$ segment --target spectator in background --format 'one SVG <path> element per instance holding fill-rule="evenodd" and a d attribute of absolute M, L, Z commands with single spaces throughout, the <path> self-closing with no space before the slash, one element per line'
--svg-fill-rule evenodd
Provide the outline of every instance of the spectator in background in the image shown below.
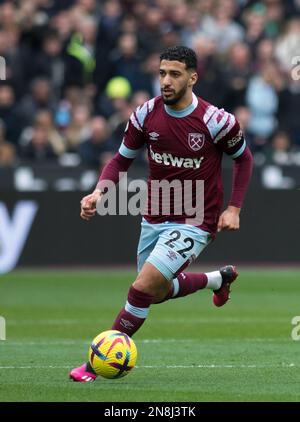
<path fill-rule="evenodd" d="M 267 162 L 271 164 L 284 165 L 290 165 L 294 163 L 294 159 L 297 149 L 293 145 L 288 135 L 285 131 L 277 131 L 272 138 L 269 147 L 267 147 L 266 152 Z M 299 148 L 298 153 L 299 155 Z"/>
<path fill-rule="evenodd" d="M 274 53 L 274 41 L 270 39 L 267 38 L 263 38 L 258 44 L 255 53 L 253 70 L 254 69 L 257 71 L 261 70 L 263 67 L 269 63 L 273 62 L 275 58 Z"/>
<path fill-rule="evenodd" d="M 104 1 L 101 8 L 101 15 L 99 21 L 95 50 L 96 63 L 93 80 L 97 87 L 99 97 L 107 82 L 111 78 L 110 69 L 110 65 L 108 58 L 111 52 L 115 47 L 120 33 L 123 17 L 121 3 L 117 0 L 111 0 L 107 1 Z M 136 34 L 136 31 L 127 31 Z M 125 29 L 124 32 L 127 32 Z"/>
<path fill-rule="evenodd" d="M 0 120 L 0 167 L 11 166 L 15 163 L 16 159 L 16 151 L 14 145 L 13 145 L 9 142 L 7 142 L 5 135 L 5 127 L 3 121 Z"/>
<path fill-rule="evenodd" d="M 41 163 L 52 162 L 58 158 L 54 151 L 49 141 L 48 132 L 46 128 L 36 123 L 33 127 L 32 135 L 28 143 L 24 146 L 20 148 L 20 157 L 24 160 L 29 160 L 34 163 Z"/>
<path fill-rule="evenodd" d="M 266 7 L 261 3 L 256 3 L 249 9 L 247 9 L 243 15 L 243 18 L 245 26 L 246 33 L 245 34 L 244 40 L 248 45 L 250 49 L 253 56 L 255 55 L 255 51 L 259 42 L 265 37 L 266 12 Z"/>
<path fill-rule="evenodd" d="M 73 6 L 76 1 L 77 0 L 62 0 L 64 1 L 56 0 L 37 0 L 40 10 L 44 12 L 48 17 L 49 18 L 51 18 L 57 15 L 61 10 L 66 9 L 67 9 Z"/>
<path fill-rule="evenodd" d="M 193 8 L 200 16 L 205 17 L 213 14 L 213 12 L 216 2 L 215 0 L 202 0 L 201 2 L 197 2 L 193 5 L 194 7 Z"/>
<path fill-rule="evenodd" d="M 60 134 L 55 125 L 54 122 L 53 116 L 50 110 L 44 109 L 46 110 L 40 110 L 37 114 L 35 120 L 35 124 L 46 129 L 49 142 L 55 154 L 58 156 L 62 154 L 66 151 L 66 145 L 64 137 Z"/>
<path fill-rule="evenodd" d="M 0 18 L 2 29 L 5 31 L 9 31 L 15 27 L 17 23 L 16 14 L 16 8 L 13 2 L 8 1 L 4 1 L 0 8 Z"/>
<path fill-rule="evenodd" d="M 20 31 L 17 26 L 13 26 L 5 30 L 0 28 L 0 55 L 5 59 L 6 65 L 6 74 L 8 79 L 14 90 L 16 97 L 19 98 L 26 92 L 26 81 L 30 77 L 31 61 L 31 54 L 29 48 L 25 46 L 20 47 Z"/>
<path fill-rule="evenodd" d="M 266 23 L 265 32 L 267 37 L 269 37 L 273 38 L 277 37 L 280 32 L 282 23 L 284 16 L 284 7 L 282 3 L 282 0 L 265 0 L 266 6 Z"/>
<path fill-rule="evenodd" d="M 89 129 L 90 123 L 89 119 L 90 117 L 90 109 L 88 105 L 83 103 L 84 104 L 77 104 L 72 108 L 71 115 L 71 121 L 65 131 L 66 147 L 68 152 L 75 152 L 78 148 L 78 147 L 89 135 L 90 127 Z"/>
<path fill-rule="evenodd" d="M 24 97 L 18 106 L 16 110 L 22 129 L 28 126 L 32 125 L 35 116 L 39 109 L 48 109 L 54 112 L 55 108 L 55 103 L 52 98 L 52 94 L 50 81 L 45 78 L 35 78 L 31 84 L 30 93 Z"/>
<path fill-rule="evenodd" d="M 280 36 L 276 43 L 275 48 L 275 56 L 277 60 L 278 60 L 283 71 L 290 72 L 292 64 L 293 57 L 296 57 L 300 55 L 300 49 L 299 51 L 300 41 L 300 18 L 293 18 L 287 23 L 286 28 L 282 36 Z"/>
<path fill-rule="evenodd" d="M 111 68 L 111 72 L 110 72 L 112 76 L 122 76 L 128 80 L 133 90 L 135 90 L 139 88 L 138 84 L 142 77 L 140 68 L 141 62 L 141 57 L 139 53 L 138 48 L 137 38 L 135 34 L 122 34 L 118 41 L 118 45 L 116 49 L 111 52 L 109 59 Z"/>
<path fill-rule="evenodd" d="M 189 9 L 189 7 L 187 3 L 183 1 L 179 1 L 177 2 L 175 1 L 170 9 L 168 14 L 173 27 L 176 32 L 180 33 L 185 27 L 186 26 Z"/>
<path fill-rule="evenodd" d="M 280 124 L 288 133 L 292 140 L 292 142 L 300 147 L 300 120 L 299 116 L 300 104 L 300 68 L 298 71 L 299 78 L 293 79 L 292 72 L 289 76 L 289 79 L 285 89 L 282 90 L 279 97 L 279 104 L 278 117 Z"/>
<path fill-rule="evenodd" d="M 34 67 L 34 74 L 41 76 L 51 81 L 51 85 L 56 99 L 58 100 L 61 95 L 61 91 L 65 81 L 65 63 L 63 55 L 63 44 L 61 39 L 57 32 L 53 31 L 46 34 L 43 40 L 41 53 L 36 56 Z"/>
<path fill-rule="evenodd" d="M 16 20 L 23 33 L 26 37 L 30 38 L 33 32 L 40 26 L 47 22 L 47 14 L 42 13 L 39 9 L 38 3 L 31 0 L 24 0 L 18 3 L 18 7 L 15 8 L 15 14 Z M 9 3 L 14 3 L 12 2 L 6 2 Z"/>
<path fill-rule="evenodd" d="M 137 35 L 138 37 L 138 23 L 136 19 L 133 15 L 128 15 L 125 15 L 120 23 L 119 30 L 120 34 L 125 34 L 123 33 Z"/>
<path fill-rule="evenodd" d="M 251 54 L 249 48 L 246 43 L 239 42 L 231 46 L 228 52 L 228 56 L 225 65 L 223 80 L 227 86 L 228 93 L 224 105 L 225 108 L 232 110 L 241 105 L 245 105 L 246 101 L 245 97 L 249 80 L 251 76 L 252 66 Z"/>
<path fill-rule="evenodd" d="M 98 15 L 98 5 L 96 0 L 78 0 L 77 3 L 79 9 L 81 14 L 83 15 L 87 15 L 92 16 Z"/>
<path fill-rule="evenodd" d="M 73 23 L 71 18 L 71 14 L 70 10 L 65 10 L 61 11 L 57 14 L 53 16 L 50 22 L 50 29 L 54 30 L 58 33 L 61 40 L 64 44 L 68 42 L 71 35 L 74 29 L 73 27 Z"/>
<path fill-rule="evenodd" d="M 209 38 L 214 40 L 216 44 L 217 51 L 222 54 L 227 52 L 230 47 L 235 43 L 242 40 L 244 36 L 244 31 L 242 26 L 237 23 L 233 20 L 234 15 L 236 6 L 234 0 L 218 0 L 214 9 L 213 16 L 208 15 L 202 20 L 201 25 L 201 31 Z"/>
<path fill-rule="evenodd" d="M 254 149 L 261 149 L 266 143 L 268 139 L 273 133 L 277 126 L 277 122 L 276 113 L 277 115 L 279 101 L 278 96 L 279 91 L 283 89 L 283 80 L 275 63 L 269 63 L 262 68 L 260 72 L 251 78 L 246 95 L 246 99 L 251 115 L 249 127 L 249 131 L 252 137 L 252 144 Z"/>
<path fill-rule="evenodd" d="M 199 12 L 193 8 L 188 8 L 185 21 L 185 25 L 181 28 L 180 32 L 181 44 L 186 46 L 190 48 L 193 48 L 194 38 L 198 36 L 200 33 L 200 26 L 201 16 Z"/>
<path fill-rule="evenodd" d="M 108 123 L 111 130 L 111 136 L 109 146 L 112 151 L 118 151 L 119 148 L 124 135 L 124 132 L 128 121 L 133 110 L 132 105 L 127 101 L 123 108 L 114 114 L 108 119 Z"/>
<path fill-rule="evenodd" d="M 83 163 L 87 165 L 92 166 L 98 169 L 102 167 L 108 160 L 112 158 L 112 154 L 109 150 L 110 135 L 108 126 L 105 118 L 101 116 L 96 116 L 91 120 L 90 127 L 91 132 L 89 137 L 81 143 L 78 147 L 78 153 L 79 153 Z"/>
<path fill-rule="evenodd" d="M 107 44 L 108 52 L 112 46 L 116 44 L 116 41 L 119 34 L 119 28 L 121 24 L 122 20 L 122 8 L 119 0 L 104 0 L 101 10 L 100 31 L 98 38 L 98 42 L 102 44 L 102 47 L 105 47 L 104 43 Z"/>
<path fill-rule="evenodd" d="M 139 37 L 140 45 L 143 50 L 147 55 L 152 53 L 156 51 L 160 47 L 162 30 L 162 24 L 164 16 L 162 10 L 156 7 L 148 7 L 138 16 L 139 22 Z M 143 7 L 141 4 L 142 2 L 139 4 Z"/>
<path fill-rule="evenodd" d="M 240 126 L 248 145 L 252 148 L 251 141 L 251 137 L 249 133 L 249 127 L 251 115 L 249 108 L 245 106 L 238 106 L 233 112 L 240 125 Z"/>
<path fill-rule="evenodd" d="M 224 106 L 224 101 L 227 94 L 227 88 L 222 77 L 222 68 L 220 62 L 216 56 L 216 45 L 213 40 L 202 34 L 199 34 L 194 37 L 192 47 L 196 52 L 198 60 L 198 66 L 197 70 L 199 77 L 194 89 L 195 94 L 205 99 L 205 100 L 218 106 Z"/>
<path fill-rule="evenodd" d="M 134 93 L 131 98 L 130 105 L 132 109 L 133 110 L 142 105 L 146 102 L 152 98 L 147 92 L 141 90 Z"/>
<path fill-rule="evenodd" d="M 75 32 L 71 37 L 70 41 L 67 47 L 65 82 L 65 86 L 73 86 L 73 85 L 81 87 L 87 84 L 91 84 L 93 81 L 93 77 L 96 65 L 96 51 L 95 46 L 97 34 L 97 23 L 94 18 L 90 17 L 75 16 Z"/>
<path fill-rule="evenodd" d="M 160 61 L 158 53 L 152 53 L 147 56 L 142 64 L 141 69 L 141 78 L 139 82 L 139 90 L 146 91 L 148 92 L 151 98 L 160 95 L 160 89 L 159 78 L 157 69 L 159 68 Z"/>
<path fill-rule="evenodd" d="M 164 49 L 171 47 L 175 45 L 180 45 L 180 38 L 178 32 L 174 30 L 173 26 L 170 24 L 166 24 L 162 26 L 161 43 L 161 48 Z"/>
<path fill-rule="evenodd" d="M 21 131 L 20 120 L 17 118 L 15 101 L 15 97 L 13 89 L 10 84 L 6 83 L 0 84 L 0 118 L 3 122 L 5 126 L 6 130 L 6 136 L 9 141 L 17 146 L 18 137 Z"/>
<path fill-rule="evenodd" d="M 124 132 L 128 121 L 133 110 L 140 106 L 150 99 L 150 97 L 148 93 L 144 91 L 137 91 L 132 97 L 130 103 L 128 101 L 126 104 L 120 111 L 112 115 L 108 121 L 111 129 L 111 143 L 110 143 L 112 151 L 117 151 L 119 148 L 124 135 Z"/>
<path fill-rule="evenodd" d="M 24 129 L 20 136 L 19 145 L 22 149 L 31 143 L 34 133 L 36 127 L 38 127 L 45 130 L 47 134 L 47 138 L 52 149 L 57 156 L 61 155 L 65 152 L 66 148 L 64 139 L 55 127 L 52 114 L 50 110 L 45 109 L 38 111 L 35 117 L 33 126 L 28 127 Z"/>

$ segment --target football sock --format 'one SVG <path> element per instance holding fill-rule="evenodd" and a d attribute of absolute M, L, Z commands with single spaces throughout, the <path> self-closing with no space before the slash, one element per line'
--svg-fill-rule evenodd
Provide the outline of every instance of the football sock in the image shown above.
<path fill-rule="evenodd" d="M 177 277 L 172 280 L 172 287 L 167 295 L 163 301 L 163 302 L 170 299 L 174 299 L 186 296 L 195 292 L 201 289 L 207 288 L 211 289 L 216 290 L 220 288 L 222 283 L 222 277 L 219 271 L 212 271 L 214 272 L 202 273 L 180 273 Z"/>
<path fill-rule="evenodd" d="M 120 312 L 116 318 L 112 327 L 112 329 L 121 331 L 131 336 L 139 329 L 144 322 L 148 315 L 150 305 L 154 297 L 146 293 L 140 291 L 131 286 L 129 290 L 127 301 L 124 308 Z"/>
<path fill-rule="evenodd" d="M 204 273 L 180 273 L 177 277 L 173 279 L 173 287 L 171 296 L 168 295 L 170 299 L 173 299 L 186 296 L 206 287 L 208 282 L 208 276 Z"/>
<path fill-rule="evenodd" d="M 207 277 L 208 281 L 207 280 L 207 285 L 206 287 L 210 289 L 217 290 L 221 287 L 222 281 L 222 277 L 220 271 L 212 271 L 214 272 L 205 273 Z"/>

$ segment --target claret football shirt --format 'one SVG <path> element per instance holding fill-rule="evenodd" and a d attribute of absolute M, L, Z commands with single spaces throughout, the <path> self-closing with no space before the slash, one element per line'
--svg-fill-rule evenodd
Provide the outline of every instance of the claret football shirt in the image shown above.
<path fill-rule="evenodd" d="M 233 158 L 239 157 L 247 146 L 238 122 L 233 115 L 210 104 L 193 94 L 193 103 L 184 110 L 176 111 L 165 105 L 161 97 L 156 97 L 148 101 L 134 111 L 129 120 L 119 152 L 122 156 L 133 159 L 145 144 L 148 151 L 149 169 L 147 209 L 144 216 L 150 223 L 161 223 L 167 221 L 188 222 L 192 221 L 189 207 L 195 210 L 199 201 L 203 211 L 203 217 L 195 225 L 211 233 L 215 233 L 223 201 L 223 190 L 221 176 L 221 166 L 222 156 L 224 152 Z M 157 191 L 157 183 L 167 181 L 174 189 L 162 188 Z M 170 191 L 170 208 L 166 207 L 164 202 Z M 178 204 L 178 193 L 181 197 L 182 207 Z M 190 194 L 191 198 L 183 196 L 185 191 Z M 183 189 L 180 193 L 180 184 Z M 174 193 L 177 188 L 175 200 Z M 197 180 L 199 189 L 196 188 Z"/>

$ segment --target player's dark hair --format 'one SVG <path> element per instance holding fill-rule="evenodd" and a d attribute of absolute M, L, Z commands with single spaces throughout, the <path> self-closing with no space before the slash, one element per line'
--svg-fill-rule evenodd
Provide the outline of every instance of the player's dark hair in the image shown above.
<path fill-rule="evenodd" d="M 171 61 L 173 60 L 182 62 L 186 64 L 186 68 L 188 69 L 192 69 L 196 70 L 197 68 L 197 57 L 195 51 L 187 47 L 183 46 L 174 46 L 166 49 L 160 56 L 160 61 L 165 60 Z"/>

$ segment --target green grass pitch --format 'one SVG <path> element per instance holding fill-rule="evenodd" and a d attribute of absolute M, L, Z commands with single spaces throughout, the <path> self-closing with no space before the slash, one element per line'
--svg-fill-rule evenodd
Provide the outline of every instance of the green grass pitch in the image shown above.
<path fill-rule="evenodd" d="M 226 306 L 218 309 L 212 305 L 211 291 L 205 290 L 187 297 L 152 306 L 148 320 L 134 338 L 138 349 L 137 367 L 127 377 L 116 380 L 97 379 L 93 384 L 74 383 L 68 379 L 69 370 L 86 360 L 89 343 L 100 332 L 110 328 L 115 316 L 124 304 L 128 288 L 134 277 L 134 272 L 124 271 L 16 271 L 0 277 L 0 314 L 6 318 L 6 341 L 0 341 L 0 402 L 17 401 L 62 401 L 137 402 L 266 401 L 300 401 L 300 341 L 292 341 L 292 317 L 300 315 L 299 296 L 300 270 L 246 270 L 242 269 L 237 283 L 233 286 L 232 299 Z"/>

